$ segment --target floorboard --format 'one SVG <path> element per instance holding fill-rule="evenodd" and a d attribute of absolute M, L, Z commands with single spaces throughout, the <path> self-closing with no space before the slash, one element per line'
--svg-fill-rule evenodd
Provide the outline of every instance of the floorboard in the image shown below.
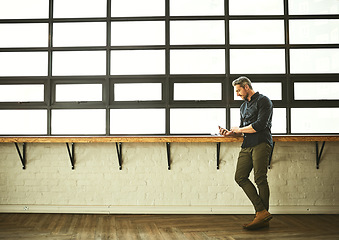
<path fill-rule="evenodd" d="M 228 240 L 246 240 L 251 239 L 266 240 L 270 239 L 279 240 L 339 240 L 339 215 L 275 215 L 271 221 L 269 228 L 253 231 L 249 231 L 242 229 L 242 225 L 251 221 L 254 217 L 250 215 L 114 215 L 68 214 L 0 214 L 0 239 L 12 240 L 17 239 L 38 240 L 42 239 L 75 240 L 81 239 L 110 240 L 205 240 L 213 239 Z"/>

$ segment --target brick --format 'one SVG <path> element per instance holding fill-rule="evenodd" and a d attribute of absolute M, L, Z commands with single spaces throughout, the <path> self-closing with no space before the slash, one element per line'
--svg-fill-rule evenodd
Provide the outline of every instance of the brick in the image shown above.
<path fill-rule="evenodd" d="M 241 188 L 234 182 L 234 173 L 237 159 L 240 148 L 240 143 L 222 143 L 220 151 L 220 169 L 216 170 L 216 143 L 171 143 L 171 170 L 167 170 L 167 160 L 166 145 L 162 143 L 123 143 L 123 170 L 118 170 L 118 161 L 114 144 L 75 144 L 75 170 L 71 169 L 70 162 L 65 144 L 27 144 L 27 151 L 28 162 L 26 170 L 22 170 L 15 148 L 12 144 L 0 144 L 0 204 L 36 204 L 59 205 L 97 205 L 132 206 L 136 205 L 151 206 L 160 206 L 167 205 L 176 206 L 251 205 Z M 268 174 L 268 178 L 271 189 L 271 204 L 278 206 L 302 205 L 327 205 L 338 206 L 339 180 L 336 176 L 339 166 L 337 159 L 339 152 L 338 143 L 326 143 L 319 169 L 315 169 L 315 143 L 282 143 L 278 142 L 274 150 L 271 168 Z M 253 181 L 253 173 L 250 177 Z"/>

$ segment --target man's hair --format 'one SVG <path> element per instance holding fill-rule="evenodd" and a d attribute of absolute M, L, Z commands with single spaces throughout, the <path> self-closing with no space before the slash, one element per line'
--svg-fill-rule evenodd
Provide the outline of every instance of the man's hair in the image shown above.
<path fill-rule="evenodd" d="M 252 84 L 250 80 L 250 79 L 244 76 L 242 76 L 236 79 L 232 82 L 232 86 L 239 85 L 243 88 L 246 86 L 244 85 L 248 85 L 250 89 L 254 89 L 252 88 Z"/>

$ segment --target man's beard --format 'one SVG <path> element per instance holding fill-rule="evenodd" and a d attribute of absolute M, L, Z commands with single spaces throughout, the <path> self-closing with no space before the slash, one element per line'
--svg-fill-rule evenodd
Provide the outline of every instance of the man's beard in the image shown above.
<path fill-rule="evenodd" d="M 249 95 L 250 94 L 246 93 L 247 94 L 242 96 L 243 100 L 247 100 Z"/>

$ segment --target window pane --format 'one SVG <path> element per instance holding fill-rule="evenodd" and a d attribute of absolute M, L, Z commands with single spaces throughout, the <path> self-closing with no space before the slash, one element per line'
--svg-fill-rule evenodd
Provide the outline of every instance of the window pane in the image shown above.
<path fill-rule="evenodd" d="M 230 111 L 230 122 L 231 120 L 230 125 L 232 127 L 236 126 L 239 127 L 240 125 L 240 109 L 238 108 L 231 108 Z M 220 127 L 224 127 L 226 126 L 222 126 Z"/>
<path fill-rule="evenodd" d="M 220 83 L 174 83 L 174 100 L 222 100 L 222 84 Z"/>
<path fill-rule="evenodd" d="M 44 100 L 44 85 L 40 84 L 35 84 L 33 85 L 0 85 L 0 102 L 43 102 Z"/>
<path fill-rule="evenodd" d="M 273 112 L 272 123 L 272 127 L 271 132 L 276 134 L 283 133 L 287 133 L 287 128 L 286 121 L 287 123 L 286 114 L 286 109 L 284 108 L 274 108 Z"/>
<path fill-rule="evenodd" d="M 0 76 L 47 76 L 48 68 L 48 56 L 47 52 L 0 52 Z"/>
<path fill-rule="evenodd" d="M 110 119 L 110 133 L 113 134 L 165 134 L 165 109 L 111 109 L 110 114 L 111 114 Z"/>
<path fill-rule="evenodd" d="M 339 4 L 338 0 L 289 0 L 289 14 L 294 15 L 325 14 L 339 14 Z"/>
<path fill-rule="evenodd" d="M 282 84 L 280 83 L 256 83 L 252 82 L 252 86 L 254 90 L 259 92 L 264 95 L 270 98 L 270 100 L 282 100 Z M 234 100 L 242 100 L 241 98 L 237 96 L 236 92 L 234 90 Z"/>
<path fill-rule="evenodd" d="M 219 21 L 171 21 L 170 26 L 170 43 L 173 45 L 196 44 L 225 44 L 225 32 L 224 21 L 217 20 Z"/>
<path fill-rule="evenodd" d="M 0 24 L 0 47 L 8 48 L 15 47 L 48 47 L 48 23 L 35 23 L 19 24 L 15 24 Z"/>
<path fill-rule="evenodd" d="M 162 84 L 160 83 L 119 83 L 115 84 L 114 85 L 114 100 L 117 101 L 151 101 L 162 100 Z"/>
<path fill-rule="evenodd" d="M 252 74 L 261 73 L 285 73 L 285 50 L 281 49 L 230 49 L 230 64 L 231 74 L 241 74 L 254 73 Z"/>
<path fill-rule="evenodd" d="M 69 109 L 63 110 L 57 109 L 52 111 L 52 134 L 105 134 L 106 124 L 105 126 L 106 116 L 106 110 L 102 109 Z"/>
<path fill-rule="evenodd" d="M 104 51 L 57 51 L 53 53 L 53 75 L 57 76 L 64 75 L 106 75 L 106 52 Z"/>
<path fill-rule="evenodd" d="M 225 50 L 218 49 L 216 50 L 171 50 L 171 58 L 170 62 L 171 66 L 171 74 L 225 74 Z"/>
<path fill-rule="evenodd" d="M 165 45 L 165 21 L 143 21 L 135 22 L 111 22 L 111 45 L 114 46 L 140 45 Z"/>
<path fill-rule="evenodd" d="M 290 43 L 293 44 L 339 44 L 339 20 L 335 19 L 330 20 L 290 20 L 289 26 L 290 30 Z"/>
<path fill-rule="evenodd" d="M 258 91 L 268 97 L 272 100 L 282 100 L 282 84 L 280 83 L 252 83 L 253 87 L 255 91 Z"/>
<path fill-rule="evenodd" d="M 49 1 L 47 0 L 1 0 L 0 3 L 0 19 L 25 19 L 44 18 L 48 18 L 49 14 Z"/>
<path fill-rule="evenodd" d="M 283 0 L 255 0 L 257 1 L 249 0 L 229 0 L 229 11 L 230 15 L 283 15 L 284 13 L 284 5 Z"/>
<path fill-rule="evenodd" d="M 339 83 L 337 82 L 319 82 L 311 83 L 297 82 L 299 83 L 294 83 L 294 96 L 295 100 L 339 100 L 338 91 L 339 93 Z"/>
<path fill-rule="evenodd" d="M 239 127 L 240 125 L 240 109 L 238 108 L 231 108 L 230 111 L 230 122 L 231 120 L 230 125 L 231 127 L 235 127 L 235 126 Z M 221 127 L 223 127 L 222 125 Z"/>
<path fill-rule="evenodd" d="M 47 134 L 47 110 L 0 110 L 0 134 L 40 134 L 44 135 Z"/>
<path fill-rule="evenodd" d="M 284 108 L 274 108 L 273 110 L 272 125 L 271 132 L 274 134 L 282 134 L 287 132 L 286 125 L 286 109 Z M 231 127 L 236 126 L 240 126 L 240 109 L 238 108 L 232 108 L 231 111 Z"/>
<path fill-rule="evenodd" d="M 212 108 L 208 109 L 200 108 L 196 108 L 192 109 L 170 109 L 170 122 L 171 120 L 170 133 L 173 134 L 213 134 L 218 133 L 218 126 L 225 126 L 226 122 L 226 110 L 223 108 Z"/>
<path fill-rule="evenodd" d="M 224 0 L 171 0 L 170 3 L 170 15 L 173 16 L 180 16 L 209 15 L 224 15 Z"/>
<path fill-rule="evenodd" d="M 335 49 L 291 49 L 290 51 L 291 73 L 339 73 L 339 48 Z"/>
<path fill-rule="evenodd" d="M 111 51 L 111 75 L 128 75 L 149 74 L 165 74 L 165 50 L 122 50 L 120 51 Z"/>
<path fill-rule="evenodd" d="M 339 133 L 339 125 L 337 124 L 339 121 L 339 108 L 291 108 L 291 127 L 292 133 Z"/>
<path fill-rule="evenodd" d="M 106 6 L 107 0 L 54 0 L 54 18 L 73 18 L 96 17 L 106 17 L 106 11 L 107 13 Z"/>
<path fill-rule="evenodd" d="M 56 101 L 102 101 L 102 84 L 57 84 L 56 87 Z"/>
<path fill-rule="evenodd" d="M 106 46 L 106 23 L 98 22 L 87 22 L 85 23 L 54 23 L 53 36 L 53 47 L 66 46 Z"/>
<path fill-rule="evenodd" d="M 164 16 L 165 14 L 165 0 L 122 0 L 124 1 L 118 0 L 112 0 L 111 5 L 111 16 L 113 17 L 117 17 L 136 16 L 134 17 L 143 16 Z"/>
<path fill-rule="evenodd" d="M 284 44 L 284 20 L 230 20 L 230 43 L 233 44 Z"/>

